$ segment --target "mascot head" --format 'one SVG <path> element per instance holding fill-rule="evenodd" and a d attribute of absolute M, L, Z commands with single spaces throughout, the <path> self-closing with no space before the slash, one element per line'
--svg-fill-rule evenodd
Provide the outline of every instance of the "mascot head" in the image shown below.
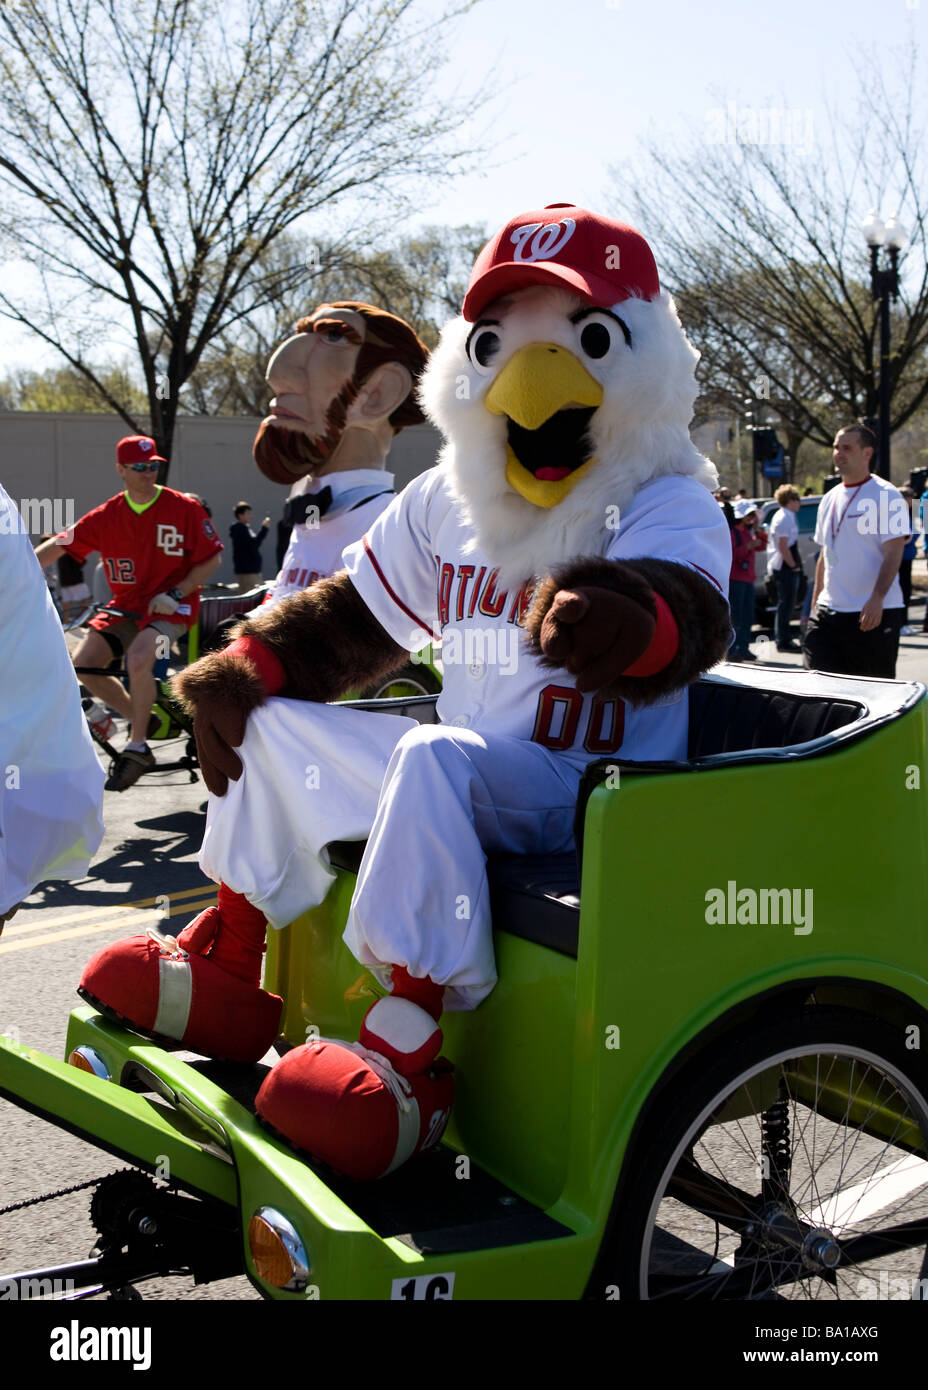
<path fill-rule="evenodd" d="M 566 203 L 515 216 L 486 246 L 475 261 L 461 316 L 447 324 L 424 374 L 419 395 L 426 413 L 446 437 L 441 462 L 476 534 L 473 544 L 499 565 L 504 582 L 521 582 L 579 554 L 602 554 L 631 499 L 650 479 L 669 474 L 692 475 L 709 488 L 717 486 L 716 469 L 694 447 L 687 432 L 697 391 L 694 369 L 699 356 L 686 339 L 670 295 L 660 289 L 655 259 L 645 239 L 631 227 Z"/>
<path fill-rule="evenodd" d="M 325 303 L 297 323 L 295 335 L 279 346 L 270 359 L 265 379 L 274 395 L 269 416 L 262 421 L 254 445 L 254 457 L 261 472 L 273 481 L 290 485 L 302 476 L 323 474 L 332 468 L 345 441 L 357 430 L 367 436 L 363 453 L 365 466 L 382 465 L 393 435 L 407 425 L 422 423 L 424 418 L 415 400 L 415 389 L 429 353 L 410 326 L 396 316 L 361 302 Z"/>

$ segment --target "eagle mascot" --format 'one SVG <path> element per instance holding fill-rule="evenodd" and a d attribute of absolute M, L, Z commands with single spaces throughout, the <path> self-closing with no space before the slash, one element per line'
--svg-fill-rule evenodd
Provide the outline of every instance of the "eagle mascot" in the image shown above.
<path fill-rule="evenodd" d="M 553 854 L 571 849 L 578 782 L 588 761 L 613 754 L 642 761 L 685 757 L 688 727 L 687 685 L 724 656 L 732 637 L 725 591 L 732 558 L 728 528 L 712 495 L 718 475 L 689 439 L 697 363 L 645 239 L 631 227 L 565 203 L 513 217 L 478 255 L 460 315 L 446 326 L 419 382 L 419 402 L 446 440 L 436 466 L 415 479 L 342 554 L 343 570 L 248 618 L 225 649 L 202 658 L 175 680 L 194 718 L 201 763 L 211 795 L 201 865 L 220 884 L 218 904 L 173 938 L 151 933 L 110 946 L 91 961 L 81 982 L 83 996 L 133 1025 L 219 1057 L 256 1061 L 276 1038 L 281 1001 L 259 987 L 266 926 L 282 927 L 324 898 L 333 879 L 326 844 L 367 839 L 344 936 L 351 953 L 390 991 L 367 1010 L 357 1042 L 322 1038 L 288 1051 L 270 1070 L 255 1101 L 261 1120 L 299 1149 L 357 1180 L 378 1178 L 440 1140 L 453 1100 L 453 1073 L 441 1054 L 443 1010 L 475 1010 L 496 984 L 485 862 L 487 853 Z M 390 672 L 432 640 L 441 640 L 444 683 L 434 724 L 327 703 Z"/>

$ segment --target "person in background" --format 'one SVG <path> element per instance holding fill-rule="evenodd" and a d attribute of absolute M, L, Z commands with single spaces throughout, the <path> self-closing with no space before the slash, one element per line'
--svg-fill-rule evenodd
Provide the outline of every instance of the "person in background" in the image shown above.
<path fill-rule="evenodd" d="M 198 503 L 202 507 L 208 518 L 212 518 L 212 512 L 210 506 L 204 498 L 194 492 L 188 492 L 186 495 L 192 500 Z"/>
<path fill-rule="evenodd" d="M 897 573 L 911 524 L 908 511 L 897 489 L 891 483 L 869 472 L 877 443 L 874 432 L 860 423 L 839 430 L 834 441 L 834 461 L 843 483 L 827 492 L 819 506 L 814 539 L 823 551 L 816 566 L 812 614 L 804 645 L 805 664 L 809 669 L 894 679 L 899 636 L 903 623 L 904 607 Z"/>
<path fill-rule="evenodd" d="M 229 531 L 233 546 L 233 568 L 240 595 L 263 583 L 262 563 L 260 549 L 270 524 L 270 517 L 265 517 L 259 531 L 255 534 L 250 525 L 252 510 L 251 505 L 243 501 L 234 508 L 235 521 Z"/>
<path fill-rule="evenodd" d="M 76 666 L 101 668 L 125 654 L 130 690 L 115 676 L 82 673 L 82 682 L 88 690 L 130 722 L 130 739 L 117 759 L 103 789 L 123 792 L 157 764 L 146 739 L 155 692 L 154 663 L 162 647 L 165 651 L 195 623 L 199 610 L 199 590 L 221 563 L 222 544 L 200 505 L 186 495 L 154 481 L 163 462 L 152 437 L 135 435 L 123 438 L 116 444 L 116 470 L 124 489 L 80 518 L 73 527 L 39 546 L 35 555 L 44 568 L 66 553 L 82 563 L 92 552 L 100 552 L 115 602 L 92 618 L 85 636 L 72 655 Z"/>
<path fill-rule="evenodd" d="M 727 656 L 730 661 L 756 661 L 756 656 L 749 650 L 755 605 L 755 553 L 766 546 L 766 532 L 757 529 L 758 516 L 756 506 L 745 499 L 735 502 L 734 510 L 736 523 L 731 532 L 733 559 L 731 571 L 729 596 L 732 624 L 735 631 L 735 641 Z"/>
<path fill-rule="evenodd" d="M 714 494 L 724 514 L 730 528 L 733 528 L 735 524 L 735 514 L 732 506 L 730 490 L 726 487 L 722 487 Z"/>
<path fill-rule="evenodd" d="M 83 564 L 67 554 L 62 554 L 57 561 L 57 570 L 59 585 L 62 619 L 64 623 L 70 622 L 90 601 L 90 589 L 84 578 Z"/>
<path fill-rule="evenodd" d="M 776 490 L 775 499 L 781 508 L 774 516 L 768 533 L 767 544 L 768 573 L 773 577 L 777 593 L 777 605 L 774 634 L 777 650 L 783 652 L 799 652 L 799 646 L 791 640 L 790 625 L 798 587 L 800 572 L 792 547 L 798 543 L 798 524 L 796 516 L 801 504 L 800 494 L 794 486 L 785 483 Z"/>
<path fill-rule="evenodd" d="M 904 608 L 902 635 L 912 636 L 920 630 L 916 627 L 909 625 L 908 607 L 911 601 L 912 587 L 912 565 L 917 553 L 917 533 L 913 511 L 915 500 L 914 490 L 909 486 L 904 484 L 899 490 L 909 509 L 912 527 L 911 534 L 907 537 L 900 564 L 899 579 Z"/>

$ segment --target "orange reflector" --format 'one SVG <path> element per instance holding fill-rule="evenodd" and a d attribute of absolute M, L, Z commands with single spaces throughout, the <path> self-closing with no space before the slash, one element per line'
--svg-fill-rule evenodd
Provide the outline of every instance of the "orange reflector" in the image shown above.
<path fill-rule="evenodd" d="M 248 1233 L 249 1247 L 257 1273 L 264 1281 L 273 1287 L 284 1289 L 294 1276 L 295 1271 L 291 1257 L 280 1236 L 266 1220 L 256 1213 L 251 1220 Z"/>
<path fill-rule="evenodd" d="M 68 1060 L 69 1064 L 90 1074 L 95 1074 L 88 1058 L 78 1049 L 74 1049 L 70 1054 Z"/>

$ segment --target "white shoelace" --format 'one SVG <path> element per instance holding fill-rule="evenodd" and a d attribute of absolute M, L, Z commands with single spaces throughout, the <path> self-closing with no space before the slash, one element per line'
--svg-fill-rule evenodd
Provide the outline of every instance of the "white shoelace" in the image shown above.
<path fill-rule="evenodd" d="M 394 1097 L 401 1111 L 406 1114 L 411 1108 L 411 1103 L 408 1098 L 412 1092 L 412 1084 L 396 1071 L 388 1059 L 383 1055 L 365 1048 L 360 1042 L 348 1043 L 335 1039 L 321 1039 L 317 1042 L 333 1042 L 352 1051 L 368 1064 Z"/>
<path fill-rule="evenodd" d="M 173 958 L 178 959 L 188 959 L 188 953 L 179 947 L 175 938 L 166 936 L 155 927 L 148 927 L 145 934 L 150 938 Z"/>

